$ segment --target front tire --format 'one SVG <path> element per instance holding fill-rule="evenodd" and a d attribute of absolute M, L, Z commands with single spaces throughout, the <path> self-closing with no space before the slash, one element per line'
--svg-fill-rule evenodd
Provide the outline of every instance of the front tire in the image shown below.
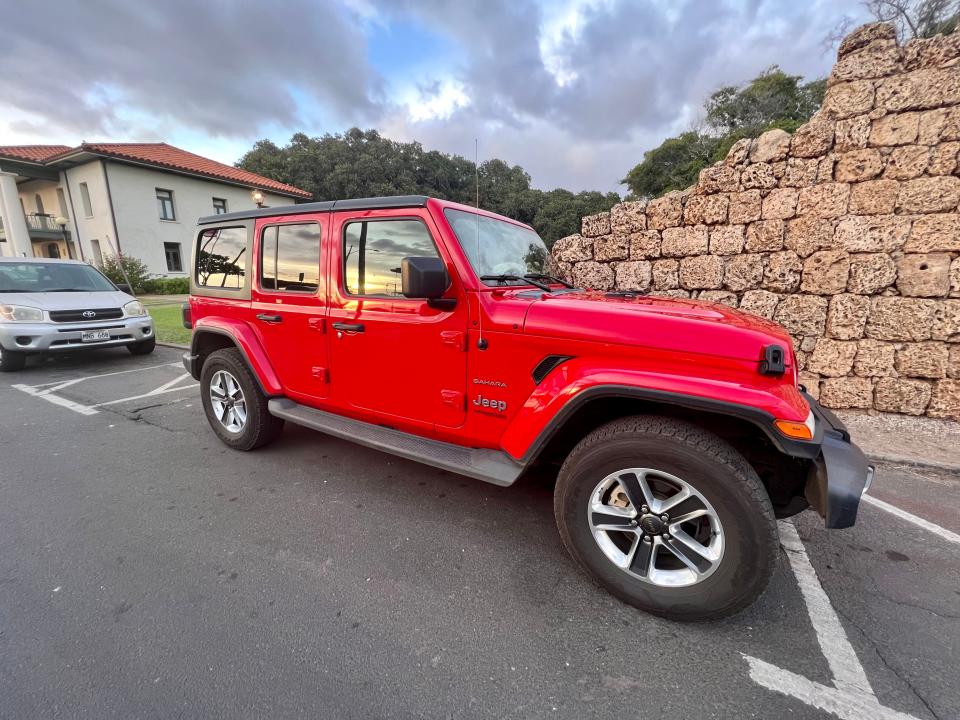
<path fill-rule="evenodd" d="M 154 337 L 149 338 L 149 339 L 127 345 L 127 348 L 130 353 L 134 355 L 144 355 L 152 353 L 155 349 L 156 341 Z"/>
<path fill-rule="evenodd" d="M 215 351 L 208 356 L 202 367 L 200 383 L 203 406 L 209 423 L 222 442 L 235 449 L 245 451 L 254 449 L 272 442 L 282 431 L 284 421 L 271 415 L 267 408 L 267 399 L 239 351 L 234 348 Z"/>
<path fill-rule="evenodd" d="M 555 491 L 555 515 L 562 540 L 570 553 L 604 588 L 622 600 L 648 612 L 675 620 L 707 621 L 732 615 L 754 602 L 768 584 L 778 558 L 778 536 L 773 509 L 765 489 L 755 471 L 735 449 L 716 436 L 690 423 L 666 417 L 639 416 L 615 420 L 589 434 L 574 448 L 562 466 Z"/>
<path fill-rule="evenodd" d="M 20 371 L 25 367 L 26 359 L 26 355 L 22 353 L 14 351 L 10 351 L 0 347 L 0 372 L 9 372 Z"/>

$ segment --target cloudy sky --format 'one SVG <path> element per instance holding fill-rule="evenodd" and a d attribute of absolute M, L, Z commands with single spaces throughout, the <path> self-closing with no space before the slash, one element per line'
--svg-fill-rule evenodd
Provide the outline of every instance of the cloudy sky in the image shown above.
<path fill-rule="evenodd" d="M 845 15 L 857 23 L 864 20 L 858 0 L 274 0 L 166 0 L 161 3 L 126 0 L 63 0 L 8 4 L 0 30 L 0 145 L 92 141 L 163 141 L 233 164 L 257 138 L 267 137 L 283 145 L 296 130 L 315 136 L 356 126 L 377 128 L 389 138 L 420 141 L 428 148 L 472 156 L 475 137 L 479 138 L 481 158 L 497 156 L 526 168 L 539 188 L 623 190 L 617 183 L 647 150 L 696 121 L 703 99 L 718 85 L 743 82 L 772 64 L 809 78 L 826 74 L 833 60 L 821 41 Z"/>

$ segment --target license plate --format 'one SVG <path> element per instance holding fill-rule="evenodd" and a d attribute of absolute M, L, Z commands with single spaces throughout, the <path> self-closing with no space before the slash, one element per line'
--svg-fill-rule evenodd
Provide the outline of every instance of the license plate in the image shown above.
<path fill-rule="evenodd" d="M 84 331 L 81 335 L 81 340 L 83 343 L 94 342 L 110 341 L 110 334 L 108 330 L 96 330 L 94 331 Z"/>

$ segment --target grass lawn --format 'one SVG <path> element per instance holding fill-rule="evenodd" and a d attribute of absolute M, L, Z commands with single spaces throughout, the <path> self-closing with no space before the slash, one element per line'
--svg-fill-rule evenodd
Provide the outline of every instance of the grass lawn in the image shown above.
<path fill-rule="evenodd" d="M 183 327 L 181 309 L 180 304 L 171 304 L 169 305 L 162 305 L 148 306 L 148 310 L 154 321 L 157 340 L 163 342 L 189 345 L 192 331 Z"/>

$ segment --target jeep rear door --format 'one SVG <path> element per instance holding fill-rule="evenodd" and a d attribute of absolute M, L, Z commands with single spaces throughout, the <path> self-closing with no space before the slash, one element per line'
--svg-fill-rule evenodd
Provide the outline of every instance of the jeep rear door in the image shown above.
<path fill-rule="evenodd" d="M 402 428 L 459 427 L 465 421 L 466 335 L 468 312 L 462 288 L 451 261 L 440 241 L 433 219 L 425 208 L 334 213 L 331 232 L 337 265 L 331 264 L 329 336 L 332 396 L 340 407 Z M 402 296 L 401 261 L 408 256 L 440 256 L 445 262 L 452 281 L 445 297 L 457 300 L 452 307 L 441 308 L 423 299 Z"/>
<path fill-rule="evenodd" d="M 326 286 L 321 247 L 329 222 L 329 214 L 322 213 L 316 215 L 261 218 L 256 225 L 255 250 L 255 277 L 253 282 L 251 321 L 263 344 L 286 394 L 294 399 L 307 400 L 327 397 L 329 388 L 326 331 Z"/>

